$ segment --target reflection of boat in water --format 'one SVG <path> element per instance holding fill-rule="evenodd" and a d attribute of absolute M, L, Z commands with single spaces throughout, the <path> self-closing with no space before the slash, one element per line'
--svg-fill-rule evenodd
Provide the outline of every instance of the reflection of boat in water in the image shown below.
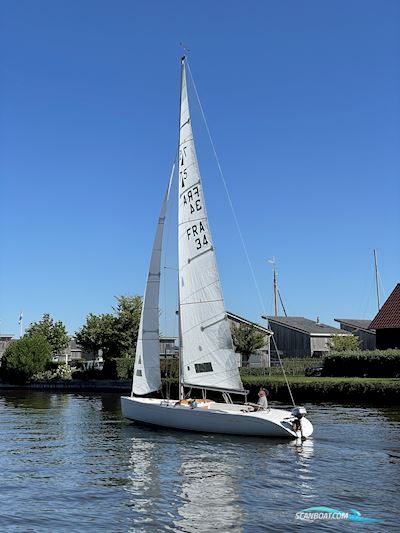
<path fill-rule="evenodd" d="M 128 474 L 130 482 L 123 489 L 128 492 L 132 508 L 132 518 L 135 524 L 130 531 L 159 531 L 163 530 L 192 532 L 229 531 L 242 531 L 241 526 L 245 516 L 238 502 L 240 498 L 237 452 L 232 450 L 233 444 L 223 436 L 216 436 L 217 440 L 201 435 L 194 443 L 191 434 L 174 431 L 170 432 L 150 431 L 144 426 L 135 426 L 132 440 Z M 220 445 L 224 445 L 225 451 L 222 457 L 214 452 Z M 238 447 L 245 440 L 238 437 Z M 204 495 L 207 495 L 207 505 L 204 505 Z"/>
<path fill-rule="evenodd" d="M 238 503 L 239 498 L 237 481 L 234 474 L 236 468 L 234 457 L 215 457 L 210 450 L 204 449 L 200 452 L 187 448 L 181 452 L 181 465 L 179 474 L 182 479 L 180 490 L 182 502 L 178 509 L 178 515 L 174 521 L 174 525 L 178 530 L 198 532 L 221 531 L 241 531 L 241 527 L 244 517 L 242 510 Z M 201 505 L 202 495 L 210 495 L 206 505 Z"/>
<path fill-rule="evenodd" d="M 240 377 L 222 293 L 197 159 L 189 109 L 186 78 L 186 59 L 182 57 L 180 113 L 178 201 L 178 253 L 179 259 L 178 278 L 180 349 L 180 400 L 163 400 L 143 396 L 160 389 L 161 385 L 159 353 L 159 299 L 160 271 L 164 224 L 169 199 L 170 181 L 161 210 L 150 263 L 138 338 L 131 397 L 121 397 L 122 414 L 130 419 L 166 427 L 211 433 L 218 433 L 293 438 L 311 436 L 313 429 L 311 424 L 304 416 L 305 410 L 298 408 L 288 411 L 277 409 L 262 409 L 256 410 L 247 403 L 247 395 Z M 185 387 L 189 396 L 193 389 L 201 390 L 203 399 L 195 402 L 185 400 Z M 207 390 L 222 392 L 223 402 L 207 401 L 206 396 Z M 244 402 L 237 404 L 232 403 L 231 394 L 244 395 Z"/>

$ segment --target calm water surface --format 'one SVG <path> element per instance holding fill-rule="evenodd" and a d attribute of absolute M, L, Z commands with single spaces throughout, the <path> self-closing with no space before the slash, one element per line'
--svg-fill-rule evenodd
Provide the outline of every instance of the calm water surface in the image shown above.
<path fill-rule="evenodd" d="M 215 436 L 147 428 L 130 423 L 121 418 L 118 394 L 55 394 L 44 392 L 0 392 L 0 487 L 0 532 L 84 532 L 88 531 L 131 532 L 176 531 L 180 532 L 335 531 L 400 531 L 400 408 L 367 408 L 332 405 L 307 405 L 315 430 L 315 437 L 300 447 L 291 442 L 252 438 Z M 385 519 L 382 524 L 331 521 L 307 523 L 295 519 L 295 512 L 310 506 L 326 506 L 348 511 L 354 507 L 366 517 Z"/>

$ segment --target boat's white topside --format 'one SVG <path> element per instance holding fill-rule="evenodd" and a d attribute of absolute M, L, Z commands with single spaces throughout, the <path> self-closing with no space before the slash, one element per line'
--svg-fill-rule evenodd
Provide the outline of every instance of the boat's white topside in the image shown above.
<path fill-rule="evenodd" d="M 295 430 L 294 423 L 296 419 L 290 411 L 271 408 L 254 411 L 249 405 L 241 404 L 218 403 L 210 400 L 196 400 L 196 407 L 191 406 L 188 401 L 171 400 L 137 397 L 122 397 L 121 402 L 123 415 L 130 419 L 146 423 L 167 427 L 196 431 L 217 433 L 255 435 L 297 438 L 302 436 L 309 437 L 313 430 L 311 423 L 304 416 L 301 420 L 302 434 Z"/>

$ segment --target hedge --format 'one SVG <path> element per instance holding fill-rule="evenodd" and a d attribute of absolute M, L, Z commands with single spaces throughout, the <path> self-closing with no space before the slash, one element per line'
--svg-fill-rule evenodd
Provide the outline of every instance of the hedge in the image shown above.
<path fill-rule="evenodd" d="M 103 379 L 132 379 L 134 366 L 134 358 L 113 358 L 104 360 L 103 370 L 101 372 Z M 179 375 L 179 366 L 178 359 L 160 359 L 161 374 L 163 378 L 169 377 L 172 378 L 177 378 Z"/>
<path fill-rule="evenodd" d="M 291 389 L 296 402 L 313 401 L 311 402 L 330 401 L 340 402 L 345 401 L 353 401 L 371 403 L 394 403 L 398 406 L 400 399 L 400 379 L 365 378 L 351 377 L 353 378 L 339 377 L 300 377 L 288 377 Z M 286 384 L 283 377 L 276 376 L 266 377 L 248 376 L 243 378 L 244 387 L 250 390 L 249 398 L 254 398 L 260 386 L 267 388 L 270 392 L 269 401 L 278 401 L 289 402 L 290 400 Z"/>
<path fill-rule="evenodd" d="M 348 352 L 338 352 L 327 355 L 324 359 L 323 363 L 322 376 L 366 377 L 400 377 L 400 350 L 387 350 L 383 351 L 376 350 L 372 351 Z"/>
<path fill-rule="evenodd" d="M 317 367 L 322 365 L 322 360 L 318 358 L 311 358 L 294 357 L 290 358 L 281 358 L 286 375 L 298 376 L 305 375 L 306 368 L 311 367 Z M 260 367 L 240 367 L 240 375 L 245 376 L 251 375 L 254 376 L 263 376 L 268 375 L 272 376 L 277 375 L 282 375 L 282 370 L 280 364 L 277 364 L 273 366 L 264 368 Z"/>
<path fill-rule="evenodd" d="M 114 358 L 112 359 L 106 359 L 104 363 L 102 374 L 103 379 L 131 379 L 133 374 L 134 358 Z M 314 358 L 286 358 L 282 360 L 285 371 L 288 375 L 304 375 L 305 369 L 311 366 L 317 366 L 321 364 L 321 360 Z M 280 365 L 265 368 L 241 367 L 240 372 L 242 376 L 263 376 L 282 375 L 282 371 Z M 179 375 L 179 360 L 176 358 L 170 358 L 166 359 L 160 359 L 161 374 L 163 378 L 177 378 Z"/>

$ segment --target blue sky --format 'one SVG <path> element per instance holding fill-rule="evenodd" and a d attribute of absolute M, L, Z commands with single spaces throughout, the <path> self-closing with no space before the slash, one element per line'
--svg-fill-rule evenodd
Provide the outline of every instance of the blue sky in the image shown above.
<path fill-rule="evenodd" d="M 116 294 L 142 293 L 155 224 L 177 143 L 180 41 L 188 44 L 192 69 L 264 302 L 262 307 L 252 280 L 196 102 L 192 99 L 193 125 L 227 309 L 257 321 L 263 312 L 272 313 L 272 273 L 266 259 L 276 255 L 282 295 L 289 315 L 301 315 L 331 323 L 334 317 L 372 318 L 376 312 L 372 249 L 377 248 L 385 297 L 400 280 L 400 198 L 399 181 L 400 159 L 400 4 L 396 1 L 209 1 L 20 1 L 2 0 L 0 7 L 0 191 L 1 197 L 0 330 L 17 334 L 20 308 L 24 310 L 25 324 L 40 318 L 44 311 L 65 322 L 71 334 L 83 323 L 87 314 L 109 312 Z"/>

